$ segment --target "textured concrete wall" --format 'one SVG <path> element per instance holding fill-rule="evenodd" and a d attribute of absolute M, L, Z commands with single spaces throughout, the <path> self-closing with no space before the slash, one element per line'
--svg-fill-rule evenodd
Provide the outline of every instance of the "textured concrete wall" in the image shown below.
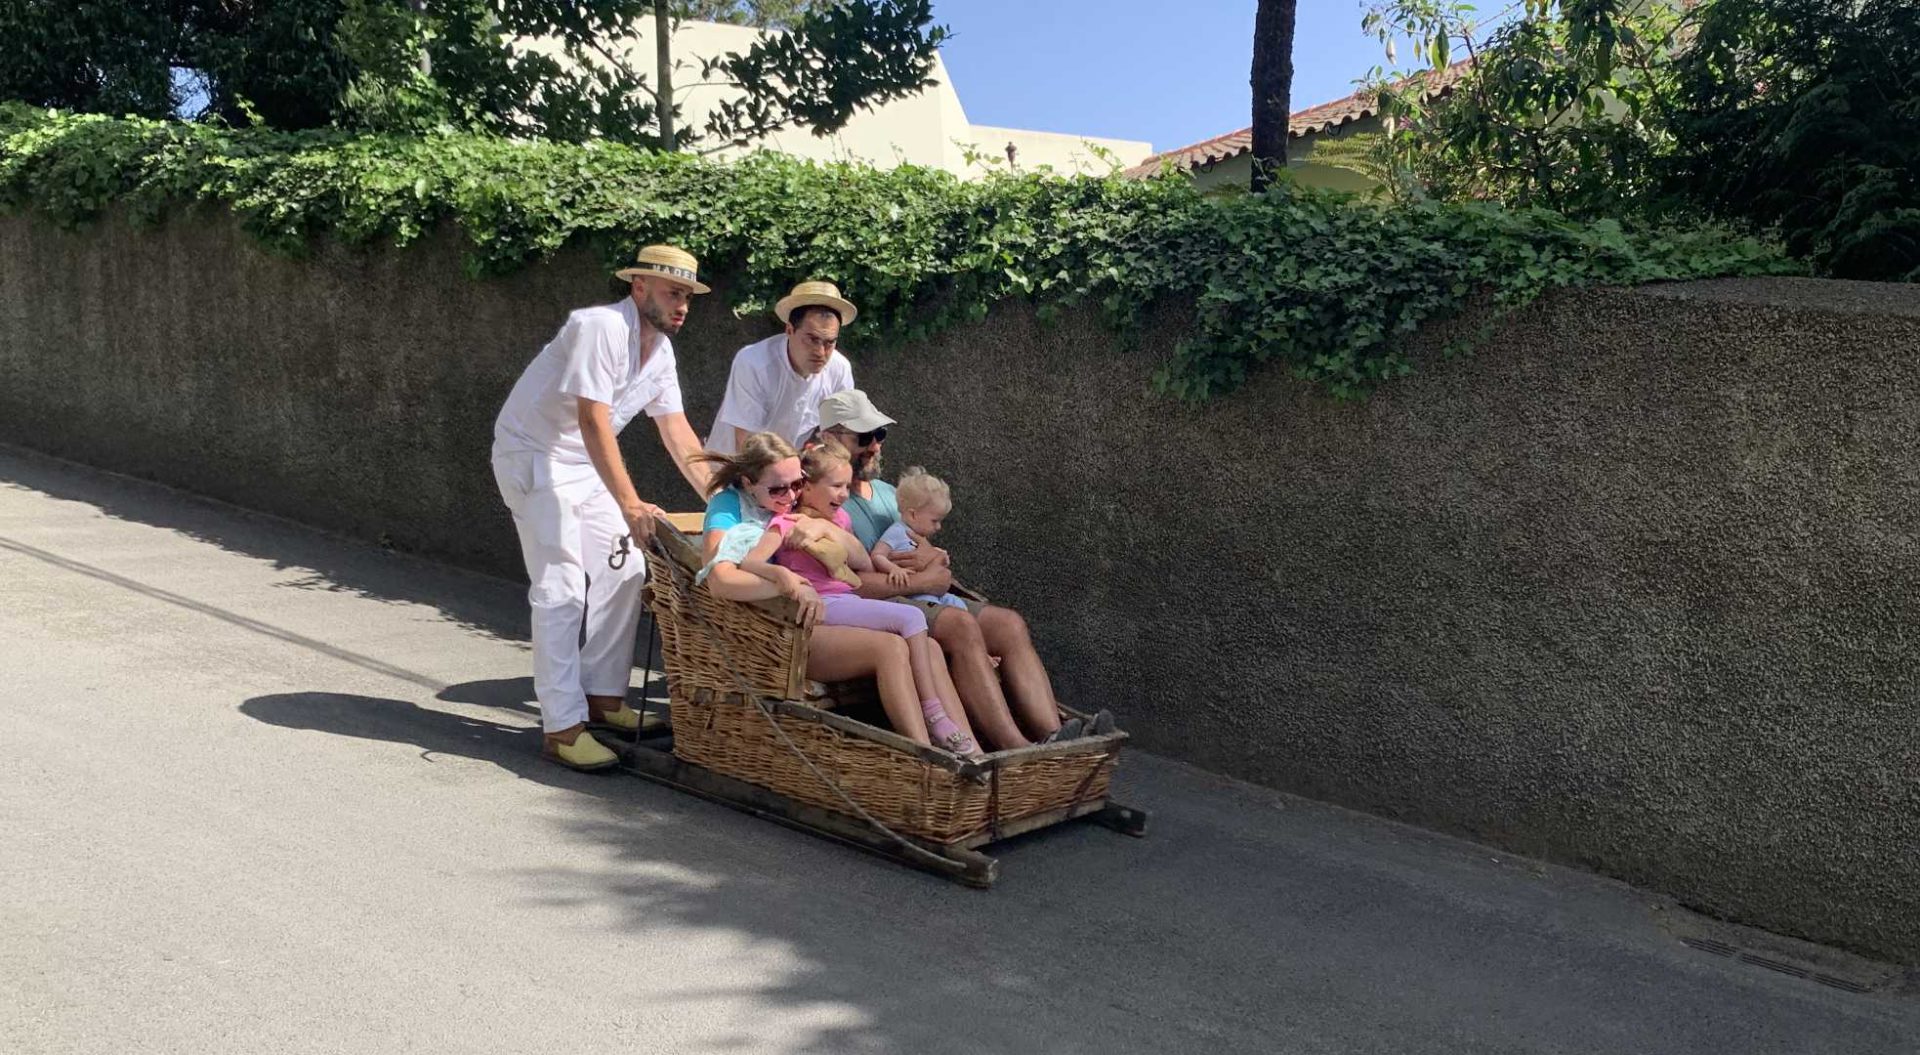
<path fill-rule="evenodd" d="M 304 262 L 269 253 L 218 218 L 143 231 L 110 221 L 73 235 L 31 220 L 0 217 L 0 438 L 485 569 L 518 573 L 519 553 L 487 465 L 493 418 L 519 372 L 576 306 L 615 300 L 621 293 L 583 251 L 506 280 L 476 282 L 463 277 L 456 240 L 449 236 L 406 253 L 366 253 L 332 248 Z M 690 412 L 704 433 L 725 378 L 724 351 L 772 330 L 773 322 L 744 324 L 716 307 L 679 349 Z M 693 508 L 694 496 L 654 444 L 649 457 L 643 419 L 624 437 L 644 493 L 672 495 L 669 508 Z"/>
<path fill-rule="evenodd" d="M 1130 354 L 1076 315 L 1047 327 L 1018 307 L 921 349 L 851 348 L 864 387 L 901 422 L 887 454 L 895 469 L 919 461 L 948 476 L 957 494 L 949 541 L 967 578 L 1027 613 L 1069 700 L 1116 707 L 1147 745 L 1234 774 L 1606 872 L 1742 921 L 1920 963 L 1920 677 L 1920 288 L 1771 280 L 1569 294 L 1504 325 L 1481 355 L 1428 369 L 1359 405 L 1337 405 L 1275 376 L 1197 409 L 1150 396 L 1143 381 L 1171 328 Z M 492 570 L 516 571 L 511 533 L 484 466 L 491 417 L 515 375 L 571 308 L 612 292 L 583 253 L 495 283 L 462 280 L 451 239 L 397 255 L 327 251 L 305 264 L 268 256 L 213 221 L 138 232 L 110 223 L 76 234 L 0 219 L 0 437 Z M 703 429 L 717 401 L 729 352 L 771 325 L 731 319 L 709 301 L 678 342 L 691 416 Z M 644 492 L 686 507 L 686 489 L 638 426 L 627 441 Z"/>

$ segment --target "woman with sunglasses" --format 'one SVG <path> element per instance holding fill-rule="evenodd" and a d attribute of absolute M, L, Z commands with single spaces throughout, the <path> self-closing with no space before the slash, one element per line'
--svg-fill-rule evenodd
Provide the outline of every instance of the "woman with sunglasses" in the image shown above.
<path fill-rule="evenodd" d="M 700 573 L 715 595 L 735 601 L 758 601 L 784 594 L 797 601 L 799 623 L 810 628 L 807 676 L 824 683 L 872 676 L 896 731 L 920 743 L 929 742 L 922 696 L 959 699 L 939 648 L 924 649 L 920 659 L 934 692 L 917 692 L 912 651 L 900 634 L 854 626 L 820 624 L 822 606 L 818 592 L 806 584 L 790 589 L 742 567 L 775 518 L 793 512 L 808 483 L 798 454 L 786 441 L 771 433 L 754 433 L 745 438 L 736 454 L 704 453 L 697 460 L 715 467 L 703 536 L 703 554 L 708 561 Z M 953 743 L 977 750 L 964 713 L 943 714 L 953 728 L 942 728 Z"/>
<path fill-rule="evenodd" d="M 702 530 L 703 556 L 711 564 L 725 535 L 732 529 L 744 525 L 757 525 L 764 528 L 774 515 L 790 510 L 805 482 L 798 453 L 785 439 L 771 432 L 758 432 L 743 437 L 734 453 L 702 452 L 694 460 L 713 466 Z"/>

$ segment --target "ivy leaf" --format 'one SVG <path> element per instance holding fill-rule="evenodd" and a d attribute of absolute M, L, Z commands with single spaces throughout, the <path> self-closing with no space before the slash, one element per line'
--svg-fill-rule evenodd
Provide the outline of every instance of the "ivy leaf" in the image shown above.
<path fill-rule="evenodd" d="M 579 240 L 603 248 L 609 265 L 629 258 L 637 244 L 670 239 L 703 259 L 703 269 L 728 277 L 736 308 L 760 310 L 799 276 L 833 276 L 862 306 L 858 339 L 889 347 L 911 346 L 949 327 L 986 316 L 992 303 L 1010 297 L 1040 297 L 1043 318 L 1080 299 L 1096 305 L 1122 340 L 1137 340 L 1145 313 L 1154 304 L 1187 303 L 1194 307 L 1185 338 L 1151 376 L 1156 389 L 1186 400 L 1219 397 L 1275 366 L 1340 398 L 1355 398 L 1416 368 L 1404 342 L 1423 325 L 1459 314 L 1478 289 L 1509 311 L 1558 286 L 1793 271 L 1773 247 L 1711 229 L 1577 222 L 1546 209 L 1506 209 L 1490 203 L 1380 203 L 1297 188 L 1284 195 L 1213 197 L 1183 182 L 1003 175 L 972 183 L 911 166 L 887 172 L 762 155 L 728 165 L 608 143 L 577 147 L 449 132 L 432 138 L 210 129 L 144 119 L 113 119 L 0 105 L 0 209 L 39 211 L 71 227 L 126 201 L 134 217 L 157 218 L 175 204 L 214 203 L 231 207 L 249 231 L 278 250 L 297 254 L 316 237 L 404 246 L 447 217 L 466 235 L 471 276 L 507 274 Z"/>

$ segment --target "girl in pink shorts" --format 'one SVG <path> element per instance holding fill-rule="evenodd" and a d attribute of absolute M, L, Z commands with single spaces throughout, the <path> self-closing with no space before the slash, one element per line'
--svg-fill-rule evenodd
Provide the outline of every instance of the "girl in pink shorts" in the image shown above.
<path fill-rule="evenodd" d="M 803 591 L 818 594 L 821 624 L 853 627 L 895 634 L 906 641 L 915 685 L 932 744 L 963 755 L 979 756 L 978 744 L 949 716 L 948 703 L 958 712 L 958 701 L 943 701 L 930 650 L 938 648 L 929 635 L 924 613 L 913 605 L 863 598 L 800 545 L 824 536 L 845 548 L 847 566 L 857 571 L 873 571 L 871 557 L 851 533 L 849 515 L 841 508 L 848 496 L 853 472 L 845 449 L 832 442 L 806 450 L 801 458 L 806 480 L 797 512 L 774 517 L 760 541 L 738 566 L 779 585 L 784 593 L 799 600 Z M 893 573 L 904 580 L 904 570 Z"/>

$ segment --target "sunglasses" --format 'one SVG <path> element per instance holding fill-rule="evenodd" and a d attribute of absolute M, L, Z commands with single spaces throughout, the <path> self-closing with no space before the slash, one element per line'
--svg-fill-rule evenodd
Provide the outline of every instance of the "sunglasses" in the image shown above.
<path fill-rule="evenodd" d="M 793 494 L 798 494 L 804 489 L 807 483 L 804 477 L 786 484 L 776 483 L 765 485 L 770 496 L 777 495 L 782 493 Z"/>
<path fill-rule="evenodd" d="M 863 447 L 875 442 L 883 442 L 887 435 L 887 430 L 884 426 L 868 432 L 855 433 L 856 444 Z"/>

